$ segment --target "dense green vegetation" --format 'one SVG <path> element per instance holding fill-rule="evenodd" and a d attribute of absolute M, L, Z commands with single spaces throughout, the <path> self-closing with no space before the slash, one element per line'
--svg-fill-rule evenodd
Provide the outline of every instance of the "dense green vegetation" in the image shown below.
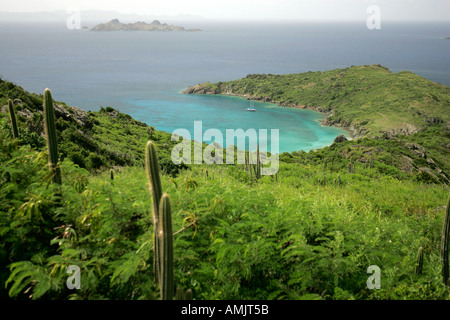
<path fill-rule="evenodd" d="M 160 161 L 165 172 L 174 174 L 185 166 L 174 166 L 171 161 L 166 161 L 171 149 L 176 143 L 171 141 L 170 133 L 157 131 L 152 127 L 136 120 L 130 116 L 119 112 L 111 107 L 102 107 L 96 112 L 85 112 L 80 109 L 68 106 L 63 102 L 56 102 L 55 112 L 56 116 L 56 127 L 59 133 L 57 140 L 60 157 L 62 161 L 67 158 L 81 167 L 91 171 L 107 167 L 134 165 L 144 165 L 144 151 L 142 147 L 149 140 L 153 140 L 159 145 L 163 145 Z M 16 112 L 19 125 L 21 143 L 28 144 L 38 150 L 45 148 L 43 113 L 43 96 L 27 92 L 17 85 L 0 79 L 0 105 L 6 105 L 9 99 L 17 99 Z M 3 126 L 8 126 L 7 122 L 3 122 Z M 1 117 L 7 117 L 5 112 Z"/>
<path fill-rule="evenodd" d="M 298 74 L 275 75 L 269 74 L 253 74 L 239 80 L 215 83 L 206 83 L 190 88 L 187 92 L 238 95 L 257 100 L 270 101 L 281 105 L 306 107 L 330 113 L 329 123 L 352 127 L 360 134 L 375 136 L 392 129 L 405 128 L 410 124 L 410 130 L 423 128 L 437 122 L 447 123 L 450 119 L 450 87 L 435 83 L 408 71 L 393 73 L 383 66 L 377 65 L 369 66 L 355 66 L 323 72 L 309 72 Z"/>
<path fill-rule="evenodd" d="M 42 96 L 31 94 L 8 82 L 0 81 L 0 103 L 7 104 L 8 99 L 19 99 L 23 102 L 16 105 L 19 138 L 14 139 L 7 108 L 0 115 L 0 264 L 1 298 L 27 299 L 157 299 L 161 297 L 153 263 L 155 236 L 153 214 L 155 202 L 149 192 L 149 177 L 145 169 L 147 140 L 154 141 L 161 174 L 161 193 L 169 194 L 173 228 L 173 266 L 175 286 L 192 293 L 193 299 L 450 299 L 449 287 L 444 285 L 440 252 L 445 210 L 448 197 L 448 143 L 450 132 L 445 123 L 432 123 L 419 133 L 390 139 L 361 139 L 336 143 L 317 151 L 280 154 L 280 169 L 276 176 L 251 177 L 243 165 L 201 165 L 175 166 L 170 159 L 170 134 L 157 131 L 109 107 L 87 113 L 82 126 L 78 121 L 80 117 L 64 117 L 56 112 L 57 138 L 60 155 L 61 185 L 53 183 L 45 140 L 42 136 Z M 372 264 L 381 268 L 381 289 L 367 289 L 367 269 Z M 67 289 L 67 270 L 71 264 L 81 268 L 81 289 Z M 418 266 L 420 246 L 424 263 Z M 67 110 L 77 111 L 57 102 Z"/>

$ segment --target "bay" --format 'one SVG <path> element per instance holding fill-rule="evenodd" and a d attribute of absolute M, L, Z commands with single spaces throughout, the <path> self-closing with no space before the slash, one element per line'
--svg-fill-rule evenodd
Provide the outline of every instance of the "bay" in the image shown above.
<path fill-rule="evenodd" d="M 64 20 L 61 24 L 0 22 L 0 77 L 12 81 L 33 92 L 42 93 L 45 88 L 50 88 L 55 99 L 88 110 L 97 110 L 102 106 L 111 106 L 161 130 L 171 132 L 178 128 L 192 129 L 194 121 L 202 121 L 204 129 L 280 129 L 280 151 L 309 150 L 331 144 L 336 136 L 345 132 L 338 128 L 324 127 L 317 121 L 324 116 L 312 111 L 286 108 L 255 102 L 256 113 L 245 112 L 249 101 L 231 97 L 182 95 L 179 91 L 198 83 L 234 80 L 253 73 L 281 74 L 328 70 L 363 64 L 382 64 L 394 72 L 409 70 L 436 82 L 450 85 L 450 61 L 448 57 L 450 41 L 444 39 L 450 32 L 449 23 L 384 23 L 381 30 L 368 30 L 365 23 L 286 23 L 190 21 L 176 24 L 188 27 L 200 27 L 203 32 L 94 32 L 66 29 Z"/>

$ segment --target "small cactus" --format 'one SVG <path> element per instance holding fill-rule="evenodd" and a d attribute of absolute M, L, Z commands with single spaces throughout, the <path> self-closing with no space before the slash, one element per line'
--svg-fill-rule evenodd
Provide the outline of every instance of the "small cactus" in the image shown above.
<path fill-rule="evenodd" d="M 348 172 L 349 173 L 355 173 L 355 169 L 356 161 L 355 162 L 352 160 L 350 160 L 350 164 L 349 162 L 347 166 Z"/>
<path fill-rule="evenodd" d="M 13 137 L 14 139 L 18 139 L 19 136 L 18 131 L 16 119 L 14 109 L 13 103 L 11 99 L 8 99 L 8 106 L 11 123 L 13 133 Z"/>
<path fill-rule="evenodd" d="M 193 291 L 191 289 L 187 289 L 185 293 L 185 300 L 193 300 Z"/>
<path fill-rule="evenodd" d="M 424 256 L 423 251 L 423 247 L 421 246 L 418 251 L 417 264 L 415 268 L 415 274 L 418 275 L 422 274 L 423 268 L 423 260 Z"/>
<path fill-rule="evenodd" d="M 193 300 L 193 293 L 191 289 L 187 289 L 185 292 L 182 288 L 178 287 L 177 287 L 175 296 L 175 300 Z"/>
<path fill-rule="evenodd" d="M 245 170 L 248 171 L 249 171 L 249 156 L 247 152 L 245 154 Z"/>
<path fill-rule="evenodd" d="M 260 179 L 261 177 L 261 163 L 260 159 L 259 144 L 257 144 L 257 153 L 256 157 L 257 155 L 256 172 L 256 179 Z"/>
<path fill-rule="evenodd" d="M 175 296 L 175 300 L 185 300 L 184 297 L 184 292 L 182 288 L 178 287 L 176 289 Z"/>
<path fill-rule="evenodd" d="M 319 180 L 319 184 L 325 186 L 326 184 L 326 175 L 324 174 L 322 179 L 320 180 L 321 179 L 317 179 Z"/>
<path fill-rule="evenodd" d="M 443 281 L 445 285 L 450 286 L 449 271 L 448 249 L 449 249 L 450 226 L 450 195 L 449 195 L 447 203 L 446 211 L 445 215 L 443 228 L 442 233 L 441 249 L 441 253 L 442 271 Z"/>
<path fill-rule="evenodd" d="M 249 148 L 248 159 L 249 159 L 248 166 L 249 166 L 248 169 L 249 167 L 250 180 L 252 180 L 252 172 L 253 168 L 252 170 L 253 166 L 252 161 L 251 151 Z"/>
<path fill-rule="evenodd" d="M 170 199 L 167 193 L 162 195 L 159 210 L 159 233 L 158 233 L 160 249 L 160 280 L 159 278 L 161 298 L 163 300 L 172 300 L 174 295 L 173 254 L 173 238 L 172 225 Z"/>
<path fill-rule="evenodd" d="M 159 281 L 159 240 L 158 236 L 159 228 L 159 207 L 160 201 L 162 194 L 162 189 L 160 177 L 160 171 L 156 151 L 156 147 L 152 141 L 148 141 L 146 146 L 145 153 L 145 164 L 147 176 L 150 184 L 149 188 L 152 195 L 153 207 L 154 240 L 154 258 L 153 265 L 154 277 L 155 281 Z"/>
<path fill-rule="evenodd" d="M 49 156 L 49 164 L 51 168 L 53 174 L 52 181 L 58 184 L 61 184 L 61 174 L 60 169 L 58 163 L 58 152 L 56 130 L 55 119 L 52 96 L 50 91 L 47 87 L 44 92 L 44 130 L 46 138 Z"/>

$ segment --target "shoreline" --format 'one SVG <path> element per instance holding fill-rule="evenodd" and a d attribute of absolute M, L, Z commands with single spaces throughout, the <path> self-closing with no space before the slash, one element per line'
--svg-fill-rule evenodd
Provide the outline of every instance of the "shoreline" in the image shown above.
<path fill-rule="evenodd" d="M 217 93 L 206 91 L 204 88 L 203 92 L 196 92 L 195 88 L 199 86 L 193 86 L 179 92 L 185 94 L 211 95 L 231 97 L 236 97 L 251 101 L 263 102 L 272 103 L 278 106 L 283 107 L 289 108 L 304 109 L 314 111 L 326 116 L 324 119 L 318 120 L 322 126 L 331 126 L 342 129 L 349 135 L 345 137 L 349 140 L 355 140 L 364 136 L 363 132 L 351 126 L 345 125 L 339 122 L 329 121 L 329 117 L 334 113 L 326 111 L 320 107 L 316 107 L 303 105 L 296 105 L 280 102 L 273 101 L 265 97 L 261 97 L 253 96 L 247 94 L 225 93 Z"/>

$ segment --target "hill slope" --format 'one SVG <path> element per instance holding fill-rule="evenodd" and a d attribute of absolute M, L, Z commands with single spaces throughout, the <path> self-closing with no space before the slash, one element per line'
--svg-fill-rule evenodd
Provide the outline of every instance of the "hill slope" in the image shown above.
<path fill-rule="evenodd" d="M 177 143 L 171 141 L 171 134 L 156 130 L 151 126 L 136 120 L 130 116 L 119 112 L 111 107 L 102 108 L 95 112 L 86 112 L 79 108 L 67 105 L 63 102 L 55 102 L 55 115 L 57 120 L 58 140 L 61 160 L 69 159 L 81 167 L 91 170 L 129 165 L 144 165 L 144 153 L 141 146 L 149 140 L 153 140 L 161 149 L 160 160 L 167 173 L 176 173 L 179 169 L 185 167 L 174 165 L 170 160 L 171 148 Z M 39 150 L 45 148 L 45 141 L 43 137 L 42 111 L 43 100 L 42 96 L 27 92 L 20 87 L 10 82 L 0 79 L 0 104 L 1 108 L 0 119 L 5 120 L 4 125 L 8 126 L 7 99 L 14 100 L 18 121 L 21 143 L 27 144 Z"/>
<path fill-rule="evenodd" d="M 51 184 L 45 146 L 41 145 L 42 97 L 29 93 L 9 82 L 0 81 L 0 103 L 6 103 L 7 98 L 16 99 L 20 138 L 13 140 L 7 113 L 0 113 L 0 274 L 0 298 L 20 299 L 156 299 L 160 297 L 152 269 L 153 241 L 152 201 L 142 161 L 146 140 L 155 140 L 162 171 L 161 179 L 163 191 L 170 194 L 174 235 L 174 269 L 176 286 L 192 290 L 195 299 L 450 299 L 449 290 L 441 281 L 440 244 L 443 218 L 448 192 L 446 181 L 448 165 L 445 141 L 449 139 L 449 131 L 445 124 L 433 121 L 422 131 L 406 136 L 397 135 L 395 139 L 366 138 L 338 142 L 317 151 L 284 153 L 280 157 L 280 169 L 277 176 L 256 178 L 241 165 L 192 165 L 174 168 L 168 156 L 173 145 L 169 133 L 160 132 L 109 107 L 87 113 L 58 101 L 58 144 L 61 148 L 62 186 Z M 380 266 L 382 274 L 381 290 L 369 290 L 366 285 L 369 265 Z M 69 265 L 79 266 L 82 271 L 80 290 L 69 290 L 66 286 Z M 415 274 L 418 247 L 423 247 L 424 259 L 422 274 Z M 86 154 L 85 169 L 75 164 L 76 154 Z M 108 170 L 114 165 L 113 176 Z"/>
<path fill-rule="evenodd" d="M 387 68 L 378 65 L 354 66 L 347 68 L 321 72 L 309 72 L 298 74 L 275 75 L 269 74 L 253 74 L 241 79 L 233 81 L 213 83 L 204 83 L 186 89 L 184 93 L 235 95 L 251 99 L 271 102 L 284 106 L 313 109 L 330 115 L 324 124 L 345 127 L 354 132 L 355 136 L 379 136 L 385 134 L 391 136 L 415 133 L 434 123 L 448 123 L 450 119 L 450 88 L 444 85 L 438 84 L 406 71 L 392 74 Z"/>

